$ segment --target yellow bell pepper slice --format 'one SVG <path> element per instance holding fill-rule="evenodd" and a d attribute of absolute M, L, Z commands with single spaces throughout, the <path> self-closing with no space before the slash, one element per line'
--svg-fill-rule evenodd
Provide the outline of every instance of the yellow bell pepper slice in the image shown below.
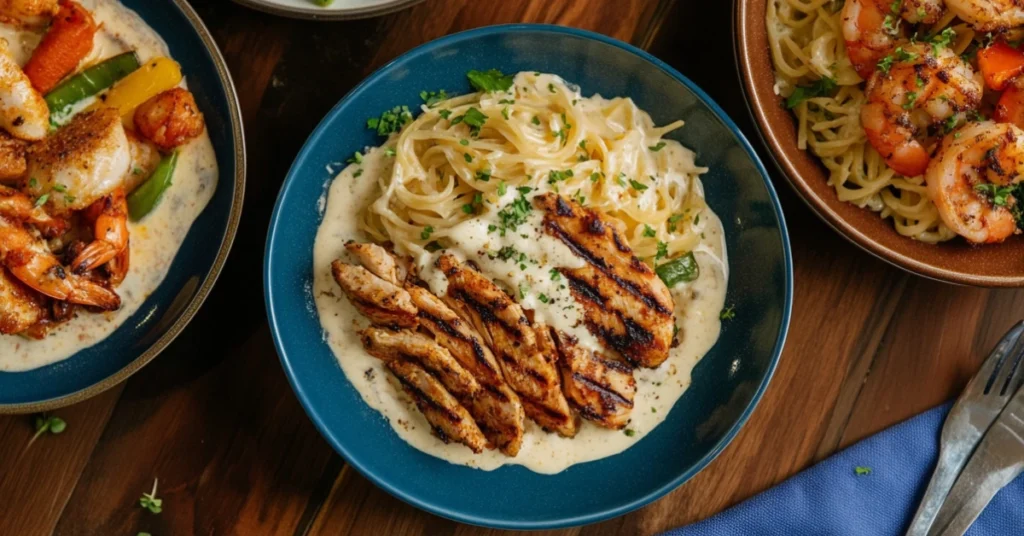
<path fill-rule="evenodd" d="M 148 61 L 138 69 L 117 82 L 106 94 L 102 95 L 88 109 L 89 111 L 103 107 L 110 107 L 117 108 L 126 124 L 131 124 L 133 114 L 137 107 L 152 97 L 162 92 L 177 86 L 183 80 L 179 64 L 170 58 L 158 57 Z"/>

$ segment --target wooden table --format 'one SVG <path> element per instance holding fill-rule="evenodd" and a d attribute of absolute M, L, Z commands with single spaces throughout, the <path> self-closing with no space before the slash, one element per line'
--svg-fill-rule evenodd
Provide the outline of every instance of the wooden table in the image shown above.
<path fill-rule="evenodd" d="M 0 418 L 0 534 L 24 536 L 53 533 L 119 535 L 256 534 L 474 534 L 488 532 L 420 512 L 379 490 L 345 464 L 312 427 L 289 388 L 274 351 L 263 311 L 261 269 L 265 234 L 275 196 L 294 155 L 323 114 L 358 81 L 400 53 L 439 36 L 474 27 L 505 22 L 547 22 L 595 30 L 649 49 L 703 86 L 756 141 L 733 64 L 729 2 L 682 0 L 430 0 L 407 11 L 367 21 L 320 23 L 276 18 L 220 0 L 194 2 L 223 50 L 239 90 L 249 149 L 248 181 L 242 226 L 226 268 L 206 305 L 182 336 L 150 365 L 123 384 L 91 400 L 55 412 L 69 423 L 63 435 L 43 437 L 25 452 L 34 424 L 25 416 Z M 773 178 L 782 198 L 792 235 L 796 287 L 793 320 L 786 349 L 770 388 L 746 427 L 719 458 L 688 484 L 642 510 L 597 525 L 557 532 L 561 534 L 650 534 L 707 517 L 772 485 L 845 446 L 948 399 L 961 389 L 1000 334 L 1024 314 L 1024 292 L 953 287 L 911 276 L 858 250 L 820 222 L 777 175 Z M 137 501 L 158 476 L 164 512 L 156 516 L 140 508 Z"/>

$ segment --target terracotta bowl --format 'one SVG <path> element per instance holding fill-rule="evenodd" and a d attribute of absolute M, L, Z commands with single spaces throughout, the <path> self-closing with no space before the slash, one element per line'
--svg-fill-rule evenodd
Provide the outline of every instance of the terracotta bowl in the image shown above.
<path fill-rule="evenodd" d="M 755 119 L 762 137 L 777 165 L 806 203 L 830 226 L 862 249 L 898 267 L 925 277 L 958 284 L 995 287 L 1024 287 L 1024 236 L 1014 237 L 999 245 L 973 246 L 959 238 L 937 245 L 927 244 L 899 235 L 889 220 L 884 220 L 873 212 L 839 200 L 835 191 L 827 182 L 827 170 L 813 154 L 797 148 L 797 130 L 794 116 L 782 105 L 782 98 L 773 92 L 774 77 L 765 21 L 767 0 L 736 0 L 734 18 L 735 51 L 748 106 Z"/>

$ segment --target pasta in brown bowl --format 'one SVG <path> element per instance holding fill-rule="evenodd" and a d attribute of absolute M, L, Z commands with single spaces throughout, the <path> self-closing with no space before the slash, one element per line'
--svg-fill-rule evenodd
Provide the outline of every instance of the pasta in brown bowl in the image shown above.
<path fill-rule="evenodd" d="M 971 243 L 998 243 L 1019 232 L 1024 219 L 1024 193 L 1022 189 L 1024 105 L 1024 53 L 1019 49 L 1024 10 L 999 0 L 894 0 L 859 0 L 833 1 L 769 0 L 766 10 L 767 35 L 775 71 L 775 89 L 797 118 L 799 147 L 813 152 L 828 170 L 828 179 L 840 200 L 858 205 L 893 221 L 897 233 L 923 242 L 938 243 L 961 236 Z"/>

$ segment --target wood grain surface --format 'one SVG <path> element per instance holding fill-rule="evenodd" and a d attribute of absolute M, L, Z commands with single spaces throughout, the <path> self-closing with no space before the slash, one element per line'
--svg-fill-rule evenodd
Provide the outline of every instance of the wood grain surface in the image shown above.
<path fill-rule="evenodd" d="M 26 450 L 34 425 L 29 417 L 0 417 L 0 535 L 188 535 L 311 535 L 332 534 L 455 535 L 499 533 L 452 522 L 417 510 L 380 491 L 344 463 L 315 431 L 289 388 L 272 345 L 263 310 L 261 272 L 263 245 L 272 205 L 288 166 L 308 134 L 332 105 L 370 72 L 408 49 L 435 38 L 469 28 L 506 22 L 545 22 L 591 29 L 646 48 L 700 84 L 728 111 L 760 149 L 733 66 L 730 3 L 682 0 L 429 0 L 409 10 L 375 19 L 328 23 L 277 18 L 221 0 L 193 2 L 224 52 L 240 94 L 250 158 L 243 222 L 230 259 L 212 295 L 186 332 L 149 366 L 118 387 L 84 403 L 54 412 L 69 423 L 64 434 L 43 436 Z M 769 390 L 743 431 L 716 461 L 686 485 L 646 508 L 604 523 L 549 534 L 651 534 L 706 517 L 773 485 L 847 445 L 953 397 L 961 389 L 1000 334 L 1024 314 L 1024 292 L 955 287 L 910 276 L 858 250 L 816 219 L 777 174 L 773 179 L 781 195 L 792 234 L 796 287 L 793 320 L 786 350 Z M 158 477 L 164 512 L 156 516 L 140 508 L 137 501 Z"/>

